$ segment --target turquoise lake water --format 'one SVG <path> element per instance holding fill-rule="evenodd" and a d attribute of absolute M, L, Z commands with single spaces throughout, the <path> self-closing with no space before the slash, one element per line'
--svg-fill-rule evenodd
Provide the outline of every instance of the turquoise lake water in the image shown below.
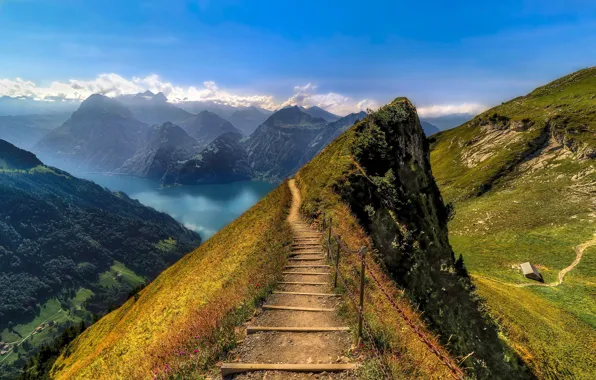
<path fill-rule="evenodd" d="M 166 188 L 160 188 L 159 183 L 140 178 L 125 176 L 113 176 L 97 174 L 85 174 L 77 173 L 76 175 L 94 182 L 113 191 L 121 191 L 145 205 L 169 214 L 188 228 L 198 232 L 205 241 L 219 230 L 234 220 L 270 192 L 277 185 L 265 182 L 247 181 L 228 184 L 185 186 L 181 186 Z"/>

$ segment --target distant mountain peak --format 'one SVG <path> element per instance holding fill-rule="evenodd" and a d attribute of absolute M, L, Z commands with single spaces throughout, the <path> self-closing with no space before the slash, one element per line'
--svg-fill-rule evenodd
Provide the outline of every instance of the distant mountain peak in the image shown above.
<path fill-rule="evenodd" d="M 168 100 L 166 96 L 161 92 L 158 92 L 160 93 L 154 95 L 152 99 L 153 102 L 166 103 Z"/>
<path fill-rule="evenodd" d="M 137 97 L 152 98 L 156 95 L 154 93 L 149 90 L 144 91 L 146 92 L 140 93 L 138 93 L 134 96 Z"/>
<path fill-rule="evenodd" d="M 131 111 L 121 103 L 119 101 L 100 94 L 92 94 L 86 99 L 82 102 L 78 109 L 75 113 L 90 111 L 107 113 L 120 115 L 129 118 L 133 118 Z"/>
<path fill-rule="evenodd" d="M 290 127 L 309 126 L 322 125 L 326 124 L 326 120 L 319 117 L 314 117 L 296 105 L 294 106 L 286 107 L 279 110 L 273 114 L 263 123 L 270 126 L 285 127 Z"/>
<path fill-rule="evenodd" d="M 320 107 L 316 106 L 310 106 L 312 107 L 305 108 L 304 111 L 314 117 L 319 117 L 329 122 L 333 122 L 338 120 L 341 119 L 341 116 L 336 115 Z"/>

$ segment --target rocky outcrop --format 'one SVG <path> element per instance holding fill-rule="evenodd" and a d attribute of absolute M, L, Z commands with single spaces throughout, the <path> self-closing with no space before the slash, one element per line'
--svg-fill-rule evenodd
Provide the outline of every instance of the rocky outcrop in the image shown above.
<path fill-rule="evenodd" d="M 414 304 L 418 305 L 429 325 L 439 333 L 442 340 L 453 351 L 462 356 L 474 352 L 473 357 L 467 361 L 479 378 L 512 378 L 517 376 L 506 363 L 504 349 L 499 340 L 496 326 L 484 312 L 461 260 L 456 261 L 453 251 L 449 243 L 447 227 L 448 213 L 431 171 L 428 144 L 413 105 L 406 98 L 398 98 L 390 104 L 369 115 L 354 127 L 354 141 L 350 149 L 356 163 L 357 170 L 337 186 L 337 190 L 347 202 L 371 237 L 380 258 L 395 281 L 402 286 Z"/>
<path fill-rule="evenodd" d="M 162 184 L 167 185 L 178 184 L 183 185 L 187 185 L 211 183 L 226 183 L 251 179 L 251 172 L 248 163 L 246 150 L 241 142 L 243 137 L 240 133 L 228 132 L 218 137 L 196 156 L 184 162 L 179 162 L 171 168 L 162 180 Z"/>
<path fill-rule="evenodd" d="M 134 156 L 127 160 L 124 164 L 118 171 L 136 176 L 159 180 L 173 167 L 188 160 L 194 156 L 200 151 L 197 142 L 178 126 L 169 122 L 160 125 L 156 125 L 149 128 L 145 136 L 139 145 Z"/>

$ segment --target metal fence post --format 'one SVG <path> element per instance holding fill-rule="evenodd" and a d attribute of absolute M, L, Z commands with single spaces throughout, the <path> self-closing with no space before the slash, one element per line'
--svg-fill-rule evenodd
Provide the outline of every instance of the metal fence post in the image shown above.
<path fill-rule="evenodd" d="M 361 261 L 360 285 L 360 295 L 359 318 L 358 333 L 359 345 L 362 339 L 362 331 L 364 315 L 364 292 L 365 270 L 365 261 L 366 247 L 361 247 L 360 251 Z"/>
<path fill-rule="evenodd" d="M 325 231 L 326 227 L 326 215 L 323 211 L 322 224 L 322 231 Z"/>
<path fill-rule="evenodd" d="M 334 288 L 338 287 L 337 286 L 337 282 L 339 274 L 339 270 L 340 252 L 340 239 L 336 235 L 337 249 L 335 260 L 335 266 L 336 268 L 334 280 Z"/>

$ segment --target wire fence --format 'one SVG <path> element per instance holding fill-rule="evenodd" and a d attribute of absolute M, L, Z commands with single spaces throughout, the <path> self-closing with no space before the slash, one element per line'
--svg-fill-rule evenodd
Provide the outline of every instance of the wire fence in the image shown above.
<path fill-rule="evenodd" d="M 348 286 L 346 279 L 340 270 L 340 263 L 341 251 L 345 254 L 353 255 L 354 251 L 349 248 L 343 241 L 339 235 L 333 233 L 332 226 L 332 218 L 327 219 L 323 215 L 322 231 L 327 243 L 327 257 L 332 262 L 335 269 L 334 278 L 334 283 L 336 287 L 338 279 L 358 312 L 359 324 L 358 333 L 359 345 L 364 334 L 365 334 L 373 354 L 379 363 L 381 371 L 385 379 L 392 379 L 390 365 L 386 360 L 377 344 L 369 323 L 366 319 L 364 310 L 365 306 L 364 301 L 365 279 L 366 275 L 373 280 L 375 285 L 387 300 L 389 304 L 398 314 L 417 337 L 428 349 L 432 353 L 438 358 L 441 363 L 447 367 L 454 378 L 462 380 L 466 378 L 462 369 L 435 344 L 426 335 L 420 328 L 405 312 L 403 308 L 399 306 L 375 274 L 372 269 L 366 261 L 366 247 L 361 247 L 358 253 L 361 262 L 360 277 L 360 285 L 359 300 L 355 295 L 352 287 Z M 332 254 L 332 239 L 336 241 L 337 247 L 335 258 Z M 371 304 L 367 306 L 375 306 Z"/>

